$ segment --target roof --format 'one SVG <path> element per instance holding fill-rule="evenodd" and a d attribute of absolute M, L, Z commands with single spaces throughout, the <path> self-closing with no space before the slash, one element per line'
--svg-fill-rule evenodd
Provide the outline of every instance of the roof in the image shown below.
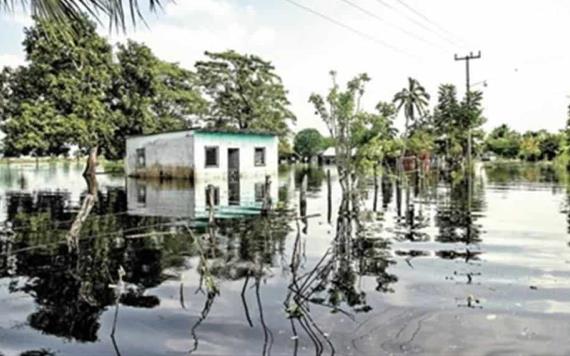
<path fill-rule="evenodd" d="M 323 156 L 336 156 L 335 147 L 333 147 L 335 146 L 327 148 L 325 151 L 324 151 L 320 154 Z"/>
<path fill-rule="evenodd" d="M 127 136 L 127 140 L 129 138 L 145 137 L 149 136 L 167 134 L 171 133 L 186 132 L 212 133 L 234 134 L 243 135 L 254 135 L 273 136 L 277 136 L 275 133 L 266 131 L 246 129 L 227 129 L 205 128 L 191 128 L 187 129 L 183 129 L 164 131 L 147 134 L 131 135 Z"/>

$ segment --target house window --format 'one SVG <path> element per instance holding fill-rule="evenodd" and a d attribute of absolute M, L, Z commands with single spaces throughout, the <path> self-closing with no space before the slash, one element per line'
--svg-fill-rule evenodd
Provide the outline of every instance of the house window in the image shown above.
<path fill-rule="evenodd" d="M 138 148 L 140 149 L 136 149 L 136 167 L 139 168 L 143 168 L 146 166 L 145 149 L 143 148 Z"/>
<path fill-rule="evenodd" d="M 263 202 L 263 201 L 265 197 L 265 183 L 261 183 L 255 183 L 254 189 L 255 193 L 255 202 Z"/>
<path fill-rule="evenodd" d="M 266 162 L 265 157 L 265 148 L 256 147 L 254 153 L 254 160 L 255 166 L 265 166 Z"/>
<path fill-rule="evenodd" d="M 213 191 L 213 204 L 214 206 L 218 206 L 220 203 L 220 194 L 219 187 L 215 186 L 209 186 L 205 188 L 206 207 L 210 206 L 209 205 L 209 197 L 208 195 L 209 189 L 210 187 Z"/>
<path fill-rule="evenodd" d="M 205 147 L 205 167 L 218 167 L 219 165 L 219 150 L 217 146 L 213 146 L 215 147 Z"/>

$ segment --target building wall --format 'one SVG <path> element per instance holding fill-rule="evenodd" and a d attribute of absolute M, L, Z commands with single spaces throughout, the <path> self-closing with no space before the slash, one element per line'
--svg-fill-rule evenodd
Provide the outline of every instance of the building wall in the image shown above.
<path fill-rule="evenodd" d="M 194 132 L 194 153 L 195 177 L 197 180 L 204 179 L 227 179 L 228 165 L 228 148 L 238 148 L 240 151 L 240 177 L 247 178 L 262 178 L 266 175 L 276 175 L 278 170 L 278 139 L 276 136 L 257 134 L 249 134 L 210 132 Z M 219 149 L 219 163 L 217 167 L 206 167 L 205 162 L 205 148 L 210 146 L 217 146 Z M 256 147 L 265 147 L 265 166 L 255 166 L 254 162 L 254 151 Z"/>
<path fill-rule="evenodd" d="M 127 139 L 126 148 L 125 168 L 127 176 L 148 177 L 160 177 L 193 178 L 193 154 L 192 131 L 181 131 L 161 134 L 133 137 Z M 137 149 L 144 148 L 145 160 L 145 167 L 137 167 Z"/>

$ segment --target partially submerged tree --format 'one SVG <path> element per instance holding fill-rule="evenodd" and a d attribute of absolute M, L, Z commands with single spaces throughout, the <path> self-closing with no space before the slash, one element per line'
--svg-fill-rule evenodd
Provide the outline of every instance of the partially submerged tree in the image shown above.
<path fill-rule="evenodd" d="M 336 82 L 336 72 L 331 71 L 332 85 L 326 98 L 314 93 L 310 96 L 309 101 L 314 105 L 316 112 L 323 120 L 326 124 L 331 137 L 335 142 L 335 149 L 337 168 L 339 175 L 339 180 L 344 192 L 350 195 L 358 180 L 354 176 L 356 169 L 355 161 L 353 159 L 353 154 L 352 126 L 356 120 L 358 115 L 361 111 L 361 99 L 364 93 L 365 85 L 370 79 L 366 73 L 362 73 L 347 83 L 346 89 L 343 91 Z"/>

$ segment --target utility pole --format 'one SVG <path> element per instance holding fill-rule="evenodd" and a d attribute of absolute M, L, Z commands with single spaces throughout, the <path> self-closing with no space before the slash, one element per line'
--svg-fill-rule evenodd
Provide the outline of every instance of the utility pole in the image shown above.
<path fill-rule="evenodd" d="M 472 51 L 468 55 L 461 57 L 456 54 L 454 57 L 455 61 L 465 61 L 466 67 L 466 101 L 468 108 L 470 104 L 470 60 L 479 59 L 481 58 L 481 51 L 478 51 L 477 55 L 474 55 Z M 471 122 L 469 122 L 468 133 L 468 144 L 467 150 L 468 160 L 467 164 L 469 169 L 471 169 L 472 153 L 472 141 Z"/>

